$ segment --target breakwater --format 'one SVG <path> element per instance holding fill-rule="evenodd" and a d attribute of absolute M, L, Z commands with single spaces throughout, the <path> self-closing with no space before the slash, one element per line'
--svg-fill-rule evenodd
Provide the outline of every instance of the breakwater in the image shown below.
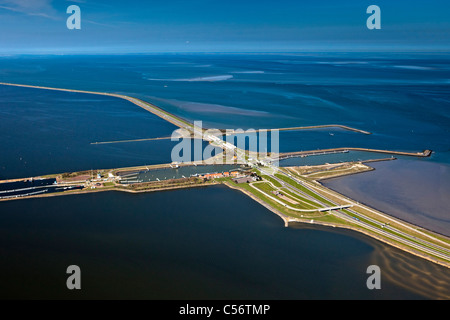
<path fill-rule="evenodd" d="M 307 156 L 328 154 L 352 151 L 358 151 L 378 153 L 382 153 L 387 154 L 408 156 L 421 157 L 428 157 L 432 154 L 432 150 L 425 150 L 421 152 L 410 152 L 387 150 L 374 149 L 362 148 L 357 148 L 351 147 L 349 148 L 336 148 L 315 150 L 280 153 L 279 156 L 279 160 L 287 159 L 287 158 Z"/>

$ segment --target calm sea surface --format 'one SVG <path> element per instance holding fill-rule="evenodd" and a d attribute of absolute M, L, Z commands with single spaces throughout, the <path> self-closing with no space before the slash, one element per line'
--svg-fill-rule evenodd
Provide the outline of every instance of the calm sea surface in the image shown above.
<path fill-rule="evenodd" d="M 282 220 L 240 192 L 221 186 L 144 194 L 103 193 L 7 202 L 1 204 L 0 222 L 1 284 L 0 297 L 5 298 L 144 298 L 173 299 L 380 299 L 450 298 L 450 275 L 446 269 L 414 257 L 356 233 L 322 228 L 309 228 L 301 225 L 285 228 Z M 82 290 L 78 292 L 68 291 L 65 286 L 67 265 L 77 264 L 82 269 Z M 366 288 L 367 267 L 373 264 L 379 265 L 382 271 L 382 290 L 372 291 Z"/>
<path fill-rule="evenodd" d="M 449 271 L 353 232 L 301 226 L 284 228 L 280 219 L 241 193 L 220 187 L 136 195 L 105 193 L 0 203 L 1 296 L 5 297 L 190 298 L 369 298 L 449 298 Z M 428 159 L 402 159 L 375 165 L 376 171 L 328 182 L 331 187 L 401 218 L 426 225 L 447 234 L 449 229 L 447 205 L 450 176 L 450 60 L 446 56 L 356 55 L 337 54 L 333 55 L 246 55 L 54 56 L 14 56 L 0 58 L 0 81 L 16 83 L 128 94 L 156 104 L 188 120 L 202 120 L 205 127 L 230 128 L 273 128 L 337 123 L 373 132 L 368 136 L 337 129 L 280 132 L 280 152 L 337 147 L 362 147 L 410 151 L 434 150 Z M 0 179 L 26 177 L 49 173 L 154 164 L 170 162 L 170 153 L 176 142 L 165 140 L 93 146 L 91 142 L 170 136 L 175 127 L 133 104 L 110 97 L 0 86 Z M 386 157 L 382 155 L 349 152 L 349 154 L 291 160 L 283 165 L 320 163 Z M 83 271 L 83 290 L 77 295 L 65 289 L 65 267 L 77 263 Z M 377 292 L 367 291 L 365 270 L 369 264 L 379 264 L 383 273 L 383 289 Z M 382 188 L 393 176 L 391 188 Z"/>

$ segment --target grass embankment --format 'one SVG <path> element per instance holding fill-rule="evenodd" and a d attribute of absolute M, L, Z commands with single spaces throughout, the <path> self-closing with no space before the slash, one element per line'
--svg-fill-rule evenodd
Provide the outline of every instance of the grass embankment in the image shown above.
<path fill-rule="evenodd" d="M 280 190 L 286 195 L 288 195 L 295 198 L 295 199 L 299 199 L 303 204 L 304 202 L 305 207 L 311 209 L 321 208 L 322 207 L 320 204 L 313 201 L 308 198 L 304 197 L 300 197 L 300 196 L 294 193 L 289 189 L 285 188 L 281 188 Z"/>
<path fill-rule="evenodd" d="M 277 202 L 268 197 L 265 192 L 274 189 L 267 184 L 264 191 L 260 189 L 256 189 L 248 183 L 237 184 L 230 179 L 232 178 L 222 178 L 220 179 L 216 179 L 216 181 L 221 182 L 227 184 L 231 187 L 236 189 L 240 189 L 246 193 L 250 193 L 251 194 L 278 212 L 287 217 L 305 220 L 306 222 L 312 219 L 319 221 L 327 222 L 331 223 L 344 223 L 341 219 L 335 217 L 331 217 L 327 214 L 322 213 L 318 212 L 298 212 L 289 209 Z M 253 185 L 256 187 L 262 183 L 254 183 Z M 293 207 L 295 206 L 286 202 L 286 203 Z"/>
<path fill-rule="evenodd" d="M 262 175 L 261 177 L 266 180 L 271 182 L 274 186 L 279 187 L 279 188 L 283 186 L 276 180 L 271 177 L 266 175 Z"/>
<path fill-rule="evenodd" d="M 211 184 L 214 182 L 210 181 L 206 181 L 206 182 L 202 179 L 196 177 L 187 178 L 175 179 L 160 181 L 155 181 L 144 183 L 139 183 L 127 185 L 117 185 L 116 188 L 120 190 L 120 189 L 124 189 L 137 192 L 146 191 L 152 191 L 184 187 L 190 187 Z"/>

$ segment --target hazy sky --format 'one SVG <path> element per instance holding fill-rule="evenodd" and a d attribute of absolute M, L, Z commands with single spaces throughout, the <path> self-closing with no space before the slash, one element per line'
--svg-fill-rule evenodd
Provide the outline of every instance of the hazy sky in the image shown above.
<path fill-rule="evenodd" d="M 389 0 L 307 0 L 260 0 L 256 1 L 236 0 L 120 0 L 75 0 L 0 0 L 0 53 L 91 52 L 140 52 L 203 51 L 216 52 L 263 51 L 267 52 L 280 51 L 367 50 L 450 50 L 450 0 L 411 0 L 407 1 Z M 381 30 L 369 30 L 366 26 L 367 15 L 366 10 L 371 3 L 381 7 Z M 69 30 L 66 26 L 67 15 L 66 10 L 70 4 L 77 4 L 81 10 L 81 30 Z"/>

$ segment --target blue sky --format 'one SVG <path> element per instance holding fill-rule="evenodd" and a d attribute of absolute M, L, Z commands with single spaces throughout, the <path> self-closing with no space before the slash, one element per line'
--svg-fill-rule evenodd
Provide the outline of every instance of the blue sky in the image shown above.
<path fill-rule="evenodd" d="M 423 0 L 397 1 L 389 0 L 319 0 L 315 1 L 269 0 L 248 1 L 242 0 L 150 0 L 146 1 L 88 0 L 0 0 L 0 53 L 53 53 L 156 52 L 262 52 L 293 51 L 344 51 L 361 50 L 365 51 L 382 50 L 392 51 L 413 50 L 450 50 L 450 0 Z M 366 26 L 367 8 L 371 3 L 381 7 L 381 30 L 368 30 Z M 68 30 L 66 26 L 67 15 L 66 10 L 71 3 L 81 7 L 81 30 Z"/>

